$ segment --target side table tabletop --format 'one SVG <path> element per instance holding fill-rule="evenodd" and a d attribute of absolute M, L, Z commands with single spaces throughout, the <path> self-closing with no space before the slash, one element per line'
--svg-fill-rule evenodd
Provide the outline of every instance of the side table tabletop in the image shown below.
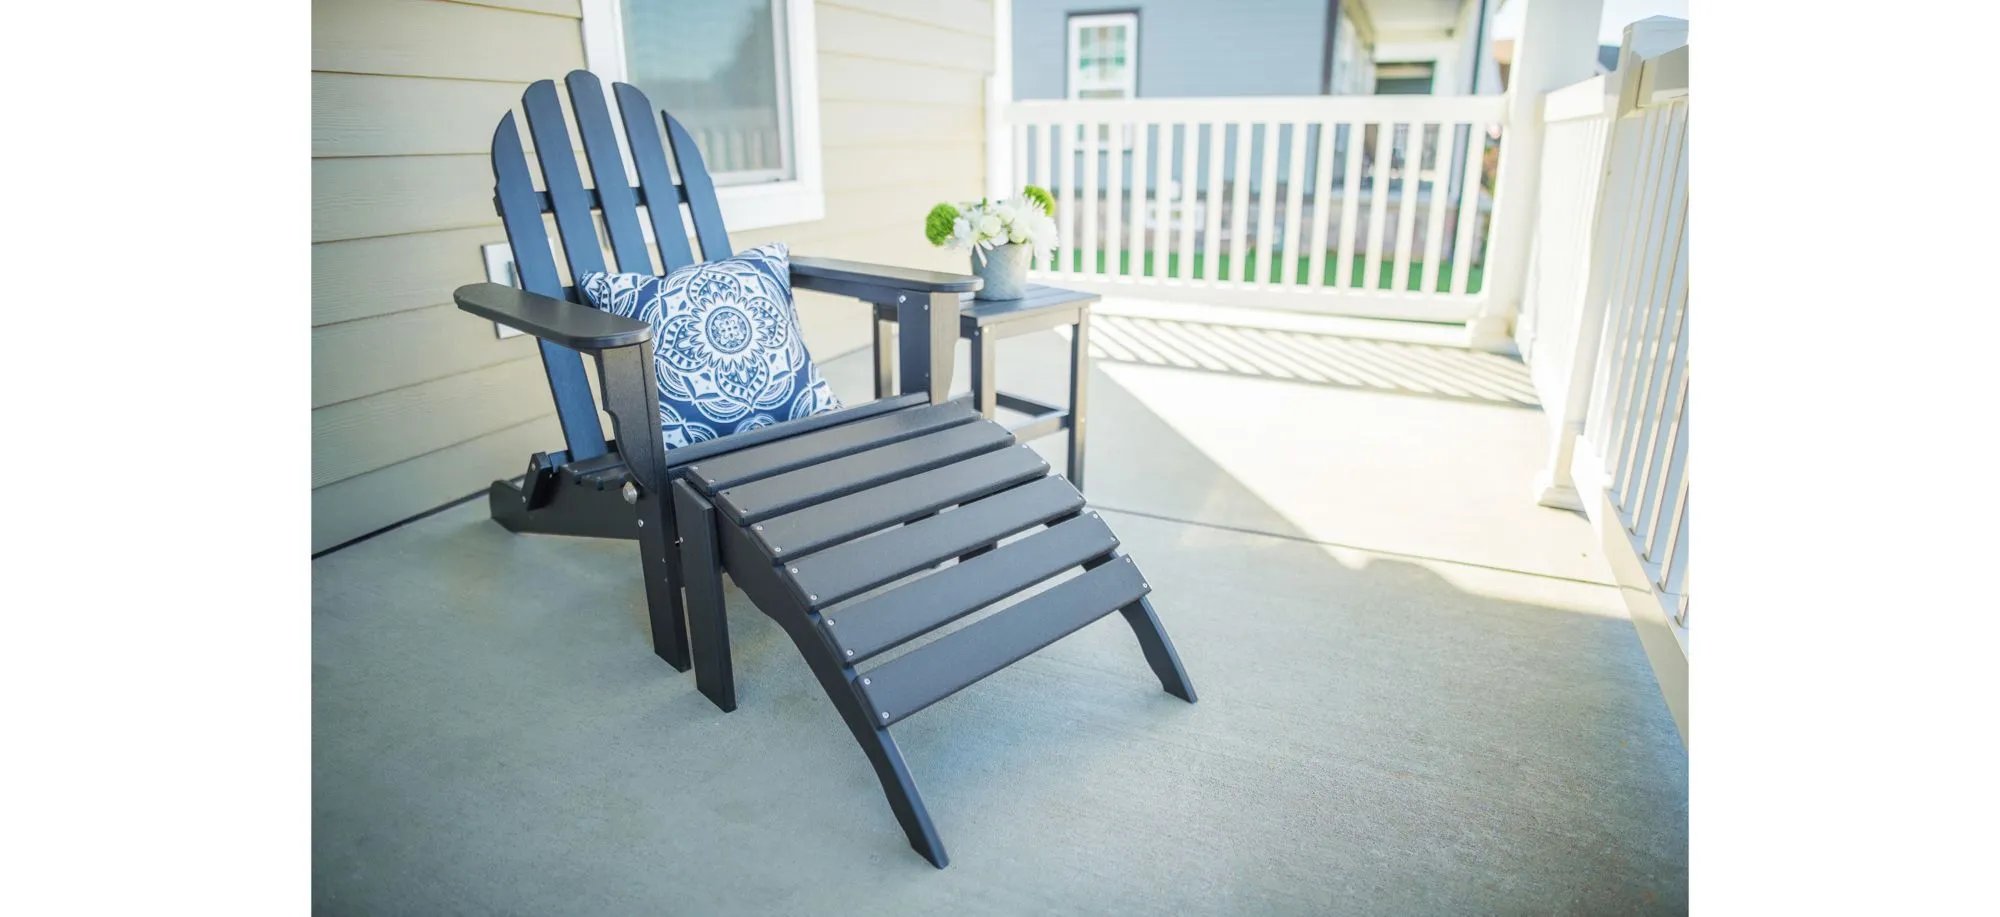
<path fill-rule="evenodd" d="M 1029 415 L 1025 420 L 1008 426 L 1020 443 L 1067 430 L 1067 478 L 1081 492 L 1083 483 L 1088 373 L 1089 321 L 1091 305 L 1102 299 L 1100 294 L 1030 283 L 1023 298 L 1012 300 L 978 300 L 968 293 L 961 298 L 960 337 L 971 341 L 972 398 L 981 415 L 992 420 L 998 407 Z M 1069 404 L 1065 407 L 998 390 L 996 383 L 996 345 L 998 340 L 1070 325 Z M 896 310 L 893 304 L 877 304 L 874 343 L 876 398 L 894 392 L 894 336 Z"/>

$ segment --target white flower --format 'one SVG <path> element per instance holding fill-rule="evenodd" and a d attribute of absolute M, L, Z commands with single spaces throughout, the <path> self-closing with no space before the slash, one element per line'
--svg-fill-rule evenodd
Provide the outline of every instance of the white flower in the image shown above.
<path fill-rule="evenodd" d="M 1045 260 L 1051 260 L 1058 243 L 1058 231 L 1054 220 L 1037 205 L 1025 198 L 1010 198 L 994 201 L 966 201 L 959 204 L 960 216 L 954 221 L 952 233 L 946 244 L 950 248 L 971 251 L 975 258 L 983 262 L 986 251 L 1008 244 L 1024 244 Z"/>

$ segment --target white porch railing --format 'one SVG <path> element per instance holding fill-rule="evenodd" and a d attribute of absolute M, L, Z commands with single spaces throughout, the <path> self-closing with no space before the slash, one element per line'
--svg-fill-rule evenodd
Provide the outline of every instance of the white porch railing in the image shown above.
<path fill-rule="evenodd" d="M 1501 97 L 1336 97 L 1019 101 L 1005 107 L 1014 188 L 1035 183 L 1055 193 L 1062 244 L 1053 264 L 1036 264 L 1035 278 L 1099 292 L 1361 316 L 1456 322 L 1471 318 L 1480 303 L 1492 197 L 1490 189 L 1505 110 Z"/>
<path fill-rule="evenodd" d="M 1688 617 L 1688 54 L 1684 21 L 1657 18 L 1629 26 L 1618 72 L 1547 94 L 1544 103 L 1544 158 L 1532 270 L 1517 336 L 1554 429 L 1550 469 L 1536 487 L 1542 503 L 1583 509 L 1602 533 L 1609 561 L 1623 588 L 1666 627 L 1663 634 L 1634 614 L 1660 672 L 1662 638 L 1669 635 L 1679 654 L 1678 685 L 1663 671 L 1661 679 L 1685 732 L 1685 664 Z"/>

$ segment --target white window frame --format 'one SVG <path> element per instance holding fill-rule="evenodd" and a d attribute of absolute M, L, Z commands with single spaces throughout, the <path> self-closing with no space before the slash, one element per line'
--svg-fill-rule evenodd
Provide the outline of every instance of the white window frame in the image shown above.
<path fill-rule="evenodd" d="M 772 0 L 782 4 L 786 33 L 787 58 L 782 64 L 789 82 L 789 107 L 794 179 L 784 181 L 718 186 L 716 192 L 723 218 L 731 232 L 816 221 L 825 218 L 825 192 L 822 174 L 814 3 L 809 0 Z M 581 0 L 583 40 L 587 67 L 602 79 L 608 93 L 611 83 L 628 79 L 620 0 Z"/>
<path fill-rule="evenodd" d="M 1134 12 L 1071 15 L 1067 20 L 1068 36 L 1066 93 L 1069 100 L 1080 100 L 1082 87 L 1078 75 L 1077 66 L 1081 50 L 1081 36 L 1084 29 L 1123 24 L 1127 28 L 1128 41 L 1127 68 L 1120 87 L 1124 90 L 1126 99 L 1136 99 L 1136 81 L 1138 69 L 1139 29 L 1138 15 Z"/>
<path fill-rule="evenodd" d="M 1138 68 L 1139 31 L 1138 14 L 1134 12 L 1110 13 L 1072 15 L 1067 18 L 1067 41 L 1065 86 L 1067 99 L 1080 102 L 1082 89 L 1077 67 L 1081 50 L 1081 38 L 1084 29 L 1112 25 L 1126 26 L 1128 38 L 1127 66 L 1120 87 L 1125 93 L 1124 100 L 1135 100 Z M 1133 146 L 1133 133 L 1130 125 L 1122 125 L 1120 131 L 1120 148 L 1130 151 Z M 1099 125 L 1098 142 L 1102 145 L 1110 144 L 1108 125 Z M 1081 142 L 1083 127 L 1078 126 L 1076 139 Z"/>

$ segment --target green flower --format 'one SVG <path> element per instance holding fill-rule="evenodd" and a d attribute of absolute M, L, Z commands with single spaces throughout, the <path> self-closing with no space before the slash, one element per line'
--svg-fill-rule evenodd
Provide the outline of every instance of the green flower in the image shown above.
<path fill-rule="evenodd" d="M 1022 196 L 1038 204 L 1047 215 L 1053 215 L 1055 204 L 1053 197 L 1047 190 L 1038 186 L 1028 185 L 1023 188 Z"/>
<path fill-rule="evenodd" d="M 926 238 L 935 246 L 944 246 L 951 238 L 954 232 L 955 221 L 959 218 L 960 212 L 949 203 L 940 203 L 933 208 L 926 217 L 925 230 Z"/>

